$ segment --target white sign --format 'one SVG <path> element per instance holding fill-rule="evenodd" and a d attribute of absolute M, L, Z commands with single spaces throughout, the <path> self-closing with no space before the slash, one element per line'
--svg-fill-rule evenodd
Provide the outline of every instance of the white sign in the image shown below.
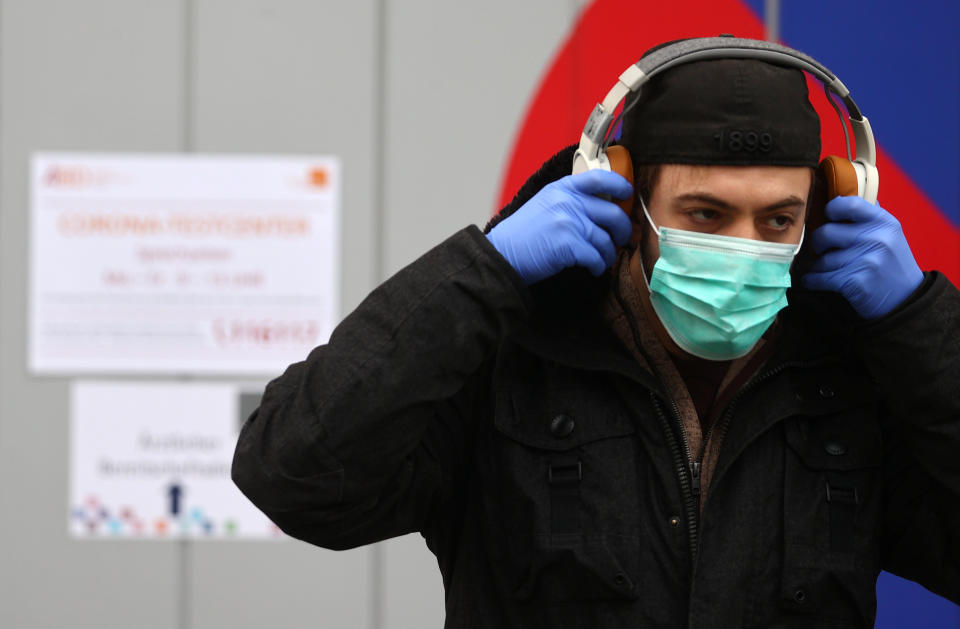
<path fill-rule="evenodd" d="M 340 166 L 333 157 L 268 157 L 147 155 L 38 154 L 31 160 L 32 236 L 29 359 L 32 371 L 49 373 L 96 372 L 275 374 L 327 339 L 339 314 Z"/>
<path fill-rule="evenodd" d="M 71 392 L 71 463 L 69 529 L 74 537 L 89 539 L 137 538 L 142 539 L 200 538 L 282 538 L 282 533 L 235 487 L 230 478 L 231 460 L 242 420 L 256 404 L 258 393 L 245 401 L 243 389 L 233 384 L 169 384 L 126 382 L 74 382 Z"/>

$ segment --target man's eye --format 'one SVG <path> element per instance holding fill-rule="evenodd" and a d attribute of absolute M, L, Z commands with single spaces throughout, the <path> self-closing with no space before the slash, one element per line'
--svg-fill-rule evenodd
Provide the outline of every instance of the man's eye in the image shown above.
<path fill-rule="evenodd" d="M 793 217 L 788 215 L 777 215 L 766 218 L 766 222 L 769 227 L 779 230 L 784 230 L 790 227 L 794 222 Z"/>
<path fill-rule="evenodd" d="M 694 220 L 698 222 L 705 222 L 715 220 L 721 215 L 718 211 L 710 209 L 696 209 L 688 212 L 688 215 Z"/>

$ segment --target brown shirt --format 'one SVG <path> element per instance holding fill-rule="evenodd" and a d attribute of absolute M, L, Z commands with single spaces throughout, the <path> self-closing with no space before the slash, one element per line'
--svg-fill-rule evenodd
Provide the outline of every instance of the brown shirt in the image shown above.
<path fill-rule="evenodd" d="M 705 435 L 711 425 L 713 408 L 718 396 L 723 381 L 728 371 L 732 361 L 712 361 L 689 355 L 684 356 L 671 354 L 671 358 L 684 382 L 694 405 L 700 424 L 701 432 Z"/>

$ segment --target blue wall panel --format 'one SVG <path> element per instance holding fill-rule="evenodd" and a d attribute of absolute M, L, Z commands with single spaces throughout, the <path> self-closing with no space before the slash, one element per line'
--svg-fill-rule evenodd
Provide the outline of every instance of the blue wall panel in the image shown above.
<path fill-rule="evenodd" d="M 960 4 L 954 0 L 914 1 L 892 0 L 839 4 L 834 0 L 806 0 L 802 2 L 781 1 L 781 37 L 784 43 L 812 55 L 841 77 L 864 112 L 870 119 L 879 143 L 954 225 L 960 226 L 960 87 L 960 40 L 955 35 L 960 18 Z"/>
<path fill-rule="evenodd" d="M 904 629 L 909 628 L 944 629 L 960 627 L 960 610 L 947 600 L 932 594 L 921 586 L 886 572 L 882 573 L 877 585 L 878 611 L 876 629 Z"/>

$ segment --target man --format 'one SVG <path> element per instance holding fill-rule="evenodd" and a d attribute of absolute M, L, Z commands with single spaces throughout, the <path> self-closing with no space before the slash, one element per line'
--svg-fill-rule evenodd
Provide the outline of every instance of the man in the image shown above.
<path fill-rule="evenodd" d="M 482 233 L 472 226 L 456 234 L 376 289 L 308 358 L 271 383 L 239 437 L 233 475 L 241 489 L 288 534 L 339 550 L 419 530 L 437 557 L 446 589 L 447 627 L 866 627 L 874 624 L 876 576 L 883 567 L 960 601 L 960 344 L 960 295 L 941 274 L 920 272 L 895 219 L 880 207 L 855 197 L 838 197 L 826 205 L 826 225 L 807 224 L 819 151 L 819 122 L 808 100 L 803 73 L 755 60 L 722 59 L 681 65 L 653 79 L 625 118 L 622 141 L 635 163 L 635 189 L 619 175 L 596 170 L 569 176 L 573 146 L 547 161 Z M 767 134 L 765 150 L 746 152 L 716 137 L 732 127 Z M 607 198 L 633 199 L 630 217 Z"/>

